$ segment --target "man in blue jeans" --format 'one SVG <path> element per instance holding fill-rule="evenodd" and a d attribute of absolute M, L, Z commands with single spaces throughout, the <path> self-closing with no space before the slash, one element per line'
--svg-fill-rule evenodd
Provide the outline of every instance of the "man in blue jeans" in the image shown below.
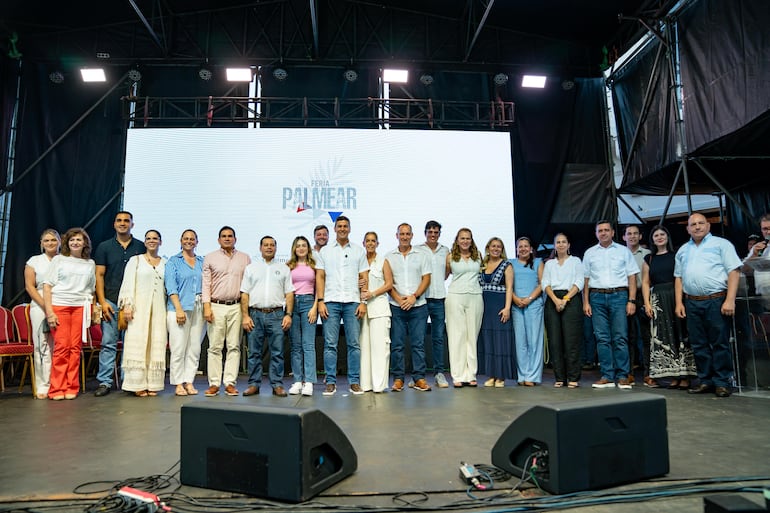
<path fill-rule="evenodd" d="M 609 221 L 603 220 L 596 224 L 597 244 L 586 251 L 583 259 L 585 278 L 583 309 L 586 316 L 591 317 L 596 340 L 601 376 L 600 380 L 592 384 L 593 388 L 601 389 L 617 387 L 621 389 L 632 389 L 629 379 L 630 367 L 628 344 L 628 327 L 627 316 L 634 315 L 636 308 L 636 276 L 640 271 L 629 249 L 613 241 L 614 231 Z"/>
<path fill-rule="evenodd" d="M 326 386 L 323 395 L 330 396 L 336 394 L 337 354 L 340 320 L 344 321 L 348 373 L 349 389 L 352 394 L 359 395 L 365 393 L 360 385 L 360 347 L 359 343 L 360 325 L 359 319 L 366 315 L 366 304 L 361 301 L 359 283 L 367 283 L 369 266 L 364 248 L 349 244 L 350 220 L 345 216 L 340 215 L 335 221 L 334 228 L 336 239 L 322 248 L 316 260 L 316 294 L 318 305 L 318 314 L 323 321 L 324 347 L 324 364 Z"/>
<path fill-rule="evenodd" d="M 390 265 L 393 276 L 393 287 L 390 292 L 391 324 L 391 369 L 394 379 L 392 390 L 396 392 L 402 391 L 404 386 L 405 368 L 404 350 L 407 334 L 410 338 L 412 357 L 414 389 L 420 391 L 431 391 L 430 387 L 425 379 L 426 367 L 424 343 L 428 313 L 428 309 L 424 295 L 430 284 L 431 278 L 431 266 L 424 252 L 412 247 L 411 243 L 413 235 L 411 226 L 403 222 L 399 227 L 396 235 L 399 243 L 398 247 L 385 256 Z"/>
<path fill-rule="evenodd" d="M 692 239 L 677 251 L 674 270 L 675 312 L 678 317 L 686 319 L 690 344 L 694 354 L 700 384 L 688 391 L 692 394 L 714 393 L 718 397 L 729 397 L 732 392 L 733 366 L 730 343 L 731 318 L 735 315 L 735 302 L 742 264 L 732 244 L 724 239 L 710 234 L 710 225 L 702 214 L 693 213 L 688 220 L 687 230 Z"/>
<path fill-rule="evenodd" d="M 266 236 L 260 240 L 260 249 L 262 260 L 253 262 L 245 268 L 241 286 L 241 297 L 242 327 L 248 334 L 248 388 L 243 392 L 244 396 L 258 395 L 262 377 L 262 356 L 263 342 L 267 341 L 270 354 L 269 377 L 273 395 L 284 398 L 288 395 L 283 386 L 284 356 L 284 333 L 291 327 L 294 303 L 294 288 L 288 266 L 284 263 L 275 261 L 276 243 L 274 237 Z"/>
<path fill-rule="evenodd" d="M 94 254 L 94 258 L 96 266 L 96 296 L 102 307 L 103 316 L 101 325 L 102 333 L 101 350 L 99 356 L 99 367 L 97 378 L 99 385 L 94 394 L 97 397 L 102 397 L 110 393 L 112 387 L 117 351 L 117 344 L 120 337 L 117 324 L 118 311 L 117 302 L 126 264 L 131 257 L 137 255 L 145 253 L 146 249 L 142 242 L 133 238 L 131 232 L 134 225 L 132 214 L 126 211 L 117 212 L 114 220 L 115 238 L 100 243 Z"/>

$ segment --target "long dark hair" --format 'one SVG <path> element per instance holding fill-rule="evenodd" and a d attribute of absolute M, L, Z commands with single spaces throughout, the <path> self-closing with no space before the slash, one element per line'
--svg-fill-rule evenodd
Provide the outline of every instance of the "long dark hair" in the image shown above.
<path fill-rule="evenodd" d="M 518 247 L 518 243 L 523 240 L 527 241 L 530 245 L 531 250 L 524 266 L 528 266 L 532 269 L 534 269 L 534 261 L 535 257 L 534 254 L 532 240 L 525 236 L 517 238 L 516 244 Z M 517 252 L 518 253 L 518 249 Z"/>
<path fill-rule="evenodd" d="M 653 236 L 655 232 L 660 230 L 665 232 L 667 236 L 667 241 L 666 248 L 668 252 L 673 253 L 674 251 L 670 233 L 666 227 L 662 225 L 656 225 L 650 230 L 650 234 L 649 238 L 651 251 L 653 255 L 658 254 L 658 250 L 657 247 L 653 241 Z"/>

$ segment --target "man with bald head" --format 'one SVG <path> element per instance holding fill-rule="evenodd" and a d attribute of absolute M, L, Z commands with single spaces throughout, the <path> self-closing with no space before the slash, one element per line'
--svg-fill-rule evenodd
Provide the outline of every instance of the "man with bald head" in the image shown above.
<path fill-rule="evenodd" d="M 701 213 L 693 213 L 688 220 L 687 230 L 691 239 L 679 249 L 676 255 L 674 272 L 675 286 L 676 316 L 686 319 L 690 343 L 694 353 L 700 384 L 688 391 L 693 394 L 715 393 L 716 397 L 729 397 L 731 393 L 733 370 L 730 343 L 731 318 L 735 313 L 735 305 L 741 262 L 733 245 L 725 239 L 710 234 L 710 224 Z"/>

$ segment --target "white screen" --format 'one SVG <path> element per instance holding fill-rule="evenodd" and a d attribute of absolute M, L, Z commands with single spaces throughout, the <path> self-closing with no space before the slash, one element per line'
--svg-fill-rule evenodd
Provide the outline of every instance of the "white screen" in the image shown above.
<path fill-rule="evenodd" d="M 383 253 L 397 247 L 397 225 L 405 221 L 413 225 L 414 245 L 424 242 L 424 225 L 433 218 L 443 225 L 440 242 L 450 247 L 459 227 L 470 227 L 480 252 L 492 235 L 502 238 L 510 257 L 514 252 L 513 194 L 509 137 L 507 133 L 409 130 L 283 129 L 133 129 L 128 131 L 125 180 L 124 208 L 134 214 L 136 236 L 141 239 L 148 228 L 158 229 L 164 238 L 160 253 L 168 257 L 178 252 L 180 235 L 186 227 L 195 229 L 199 237 L 198 254 L 203 255 L 218 248 L 218 230 L 225 224 L 236 230 L 237 248 L 253 256 L 259 255 L 259 239 L 268 234 L 277 240 L 277 260 L 287 260 L 294 237 L 302 234 L 313 244 L 313 227 L 323 223 L 330 228 L 330 241 L 334 239 L 333 221 L 340 212 L 351 219 L 351 243 L 361 244 L 366 231 L 377 231 L 380 243 L 378 252 Z"/>

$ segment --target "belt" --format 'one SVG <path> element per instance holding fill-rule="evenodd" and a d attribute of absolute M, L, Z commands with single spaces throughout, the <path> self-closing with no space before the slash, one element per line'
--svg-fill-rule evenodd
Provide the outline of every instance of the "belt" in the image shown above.
<path fill-rule="evenodd" d="M 628 290 L 628 287 L 617 287 L 613 288 L 590 288 L 589 291 L 590 293 L 594 293 L 609 294 Z"/>
<path fill-rule="evenodd" d="M 262 308 L 258 307 L 249 307 L 249 310 L 254 311 L 255 311 L 267 314 L 277 312 L 275 311 L 283 310 L 283 307 Z"/>
<path fill-rule="evenodd" d="M 446 300 L 443 298 L 426 298 L 426 301 L 429 302 L 443 302 Z"/>
<path fill-rule="evenodd" d="M 212 303 L 223 305 L 233 305 L 238 304 L 240 303 L 240 299 L 225 300 L 213 299 L 212 297 L 211 302 Z"/>
<path fill-rule="evenodd" d="M 696 301 L 700 301 L 714 299 L 724 297 L 726 297 L 726 291 L 719 292 L 707 295 L 694 295 L 684 294 L 685 298 Z"/>

